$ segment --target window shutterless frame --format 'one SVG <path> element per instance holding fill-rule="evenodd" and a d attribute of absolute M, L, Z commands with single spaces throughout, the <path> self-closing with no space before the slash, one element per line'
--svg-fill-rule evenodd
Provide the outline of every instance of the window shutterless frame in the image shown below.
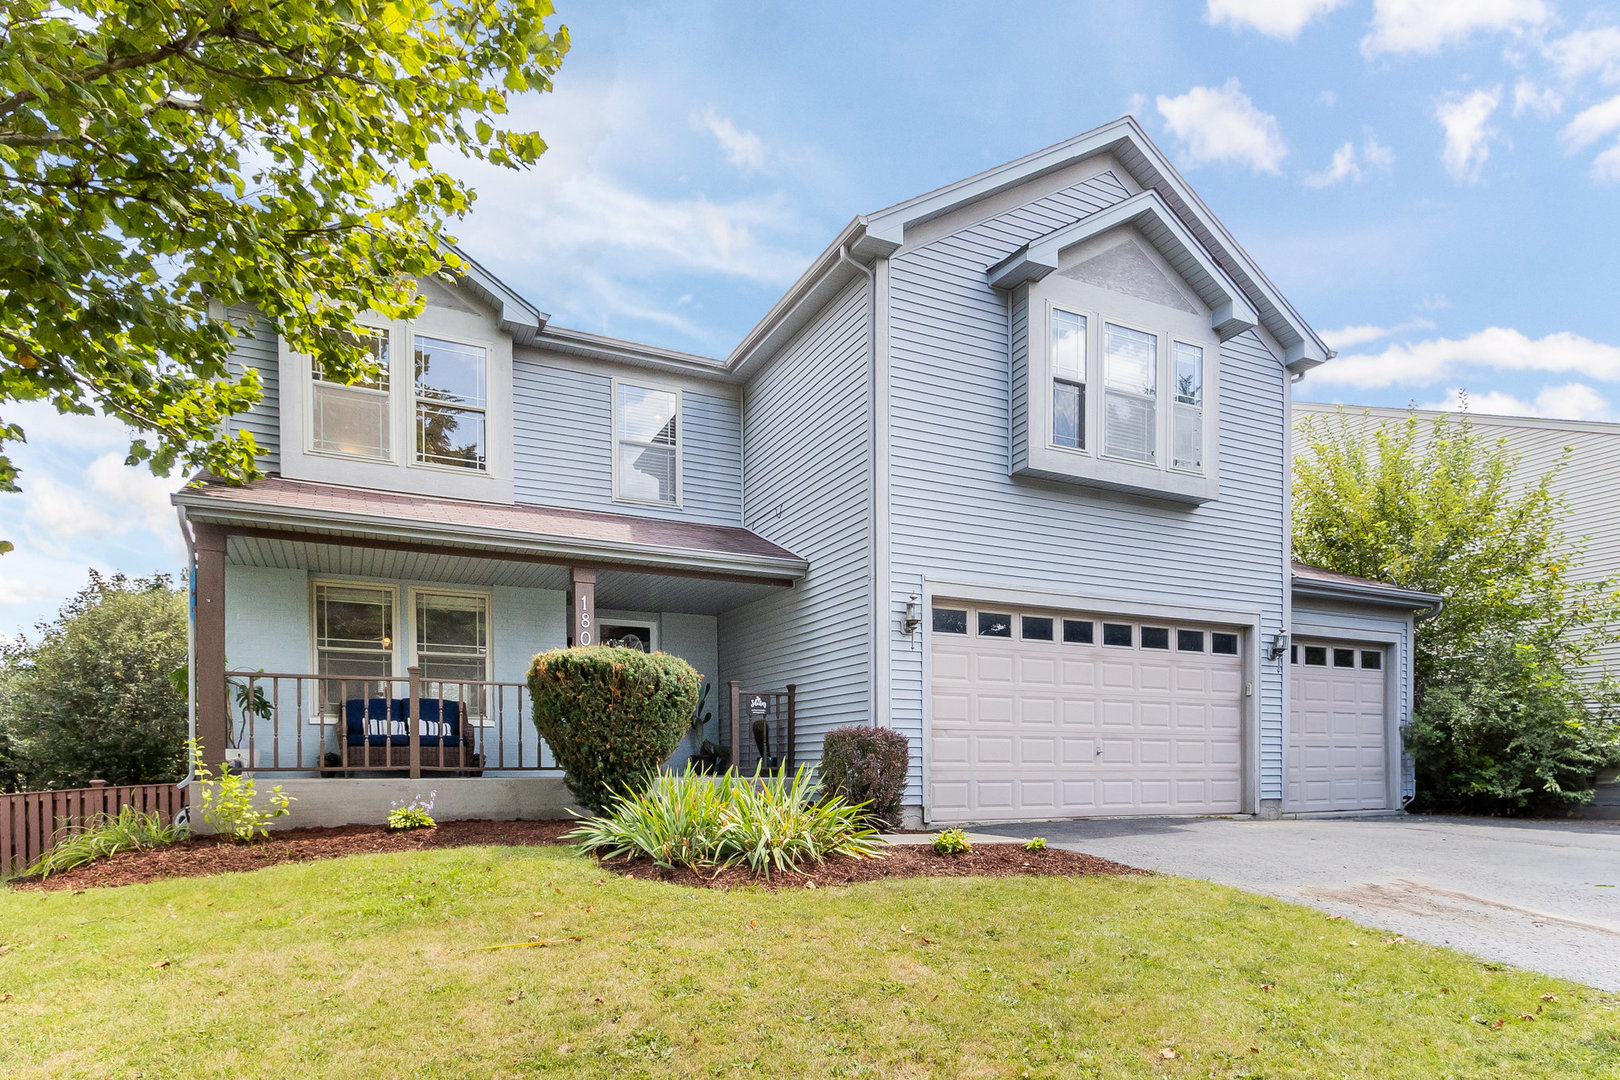
<path fill-rule="evenodd" d="M 306 386 L 304 409 L 304 452 L 313 455 L 386 464 L 397 463 L 399 442 L 395 422 L 393 400 L 398 381 L 395 365 L 399 352 L 399 340 L 391 324 L 359 320 L 353 327 L 355 332 L 366 336 L 374 343 L 373 356 L 379 360 L 379 377 L 374 380 L 361 380 L 347 385 L 326 380 L 314 356 L 292 355 L 301 359 Z M 341 425 L 345 410 L 350 420 L 363 419 L 366 413 L 375 410 L 379 446 L 344 448 L 344 434 L 331 428 Z"/>
<path fill-rule="evenodd" d="M 1157 471 L 1164 471 L 1164 433 L 1166 413 L 1163 390 L 1165 381 L 1166 337 L 1162 332 L 1122 319 L 1104 316 L 1100 321 L 1097 353 L 1100 370 L 1098 401 L 1098 454 L 1107 459 Z M 1109 403 L 1115 399 L 1152 410 L 1150 457 L 1140 458 L 1116 452 L 1109 453 L 1112 425 L 1109 416 Z M 1117 383 L 1108 348 L 1110 328 L 1122 331 L 1122 338 L 1139 334 L 1151 343 L 1152 353 L 1147 371 L 1152 383 L 1137 390 Z"/>
<path fill-rule="evenodd" d="M 490 446 L 489 407 L 492 345 L 438 332 L 425 332 L 414 323 L 406 325 L 412 360 L 410 422 L 412 449 L 410 464 L 414 467 L 465 473 L 488 473 Z M 423 346 L 440 345 L 446 360 L 460 350 L 466 354 L 478 353 L 479 368 L 472 386 L 463 385 L 453 389 L 441 378 L 435 387 L 431 368 L 421 359 Z M 455 425 L 447 430 L 454 433 L 463 421 L 477 426 L 476 450 L 465 446 L 458 450 L 430 449 L 430 441 L 443 438 L 455 439 L 455 434 L 445 434 L 445 424 L 454 420 Z"/>
<path fill-rule="evenodd" d="M 373 696 L 365 683 L 368 679 L 377 680 L 394 679 L 406 674 L 404 657 L 408 654 L 409 645 L 402 643 L 401 632 L 404 620 L 400 604 L 400 591 L 397 585 L 375 581 L 333 578 L 311 578 L 309 584 L 310 672 L 339 681 L 317 684 L 324 688 L 316 691 L 321 700 L 312 704 L 319 714 L 328 718 L 338 715 L 337 694 L 346 690 L 350 696 Z M 330 644 L 329 626 L 323 624 L 323 616 L 330 614 L 323 606 L 323 600 L 329 605 L 335 598 L 330 595 L 336 589 L 385 598 L 389 614 L 384 630 L 387 644 L 378 643 L 374 650 L 363 647 L 346 648 L 341 644 Z M 366 652 L 387 657 L 387 673 L 328 674 L 323 663 L 323 653 L 343 654 L 332 659 L 363 660 Z M 342 680 L 352 678 L 357 686 L 346 688 Z M 397 686 L 389 682 L 389 692 L 388 697 Z"/>
<path fill-rule="evenodd" d="M 615 378 L 610 382 L 612 484 L 614 501 L 679 509 L 683 507 L 684 409 L 683 391 L 679 388 L 650 381 Z M 673 490 L 671 499 L 649 498 L 627 492 L 629 479 L 624 458 L 639 451 L 646 453 L 670 452 L 673 457 Z M 646 438 L 629 429 L 621 414 L 621 401 L 625 390 L 651 395 L 667 395 L 673 400 L 670 415 L 664 426 Z"/>

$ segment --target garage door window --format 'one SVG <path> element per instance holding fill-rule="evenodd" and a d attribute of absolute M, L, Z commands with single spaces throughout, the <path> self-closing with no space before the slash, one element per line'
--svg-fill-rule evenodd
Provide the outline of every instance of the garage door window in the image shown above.
<path fill-rule="evenodd" d="M 1305 646 L 1304 651 L 1304 663 L 1308 666 L 1327 666 L 1327 648 L 1322 646 Z"/>
<path fill-rule="evenodd" d="M 1333 666 L 1341 668 L 1355 668 L 1356 649 L 1336 648 L 1333 651 Z"/>
<path fill-rule="evenodd" d="M 1089 620 L 1064 619 L 1063 624 L 1063 639 L 1066 644 L 1094 644 L 1094 623 Z"/>
<path fill-rule="evenodd" d="M 978 632 L 980 636 L 1007 638 L 1012 637 L 1012 618 L 1010 614 L 1001 614 L 980 612 L 978 618 Z"/>
<path fill-rule="evenodd" d="M 1380 670 L 1382 667 L 1382 656 L 1381 652 L 1374 650 L 1365 650 L 1361 652 L 1362 668 L 1368 670 Z"/>
<path fill-rule="evenodd" d="M 1104 646 L 1131 647 L 1133 643 L 1133 628 L 1130 624 L 1105 623 L 1103 625 L 1103 642 Z"/>
<path fill-rule="evenodd" d="M 1170 632 L 1168 628 L 1160 627 L 1141 627 L 1141 641 L 1143 649 L 1168 650 L 1170 646 Z"/>
<path fill-rule="evenodd" d="M 1031 616 L 1026 615 L 1021 618 L 1021 635 L 1024 640 L 1037 641 L 1052 641 L 1054 634 L 1054 621 L 1051 617 Z"/>
<path fill-rule="evenodd" d="M 1177 650 L 1184 652 L 1203 652 L 1205 647 L 1204 632 L 1197 630 L 1179 629 L 1177 633 Z"/>
<path fill-rule="evenodd" d="M 937 606 L 933 608 L 932 619 L 932 630 L 937 633 L 955 634 L 966 635 L 968 628 L 968 612 L 964 609 L 942 608 Z"/>
<path fill-rule="evenodd" d="M 1211 653 L 1218 655 L 1238 655 L 1238 634 L 1214 632 L 1211 636 Z"/>

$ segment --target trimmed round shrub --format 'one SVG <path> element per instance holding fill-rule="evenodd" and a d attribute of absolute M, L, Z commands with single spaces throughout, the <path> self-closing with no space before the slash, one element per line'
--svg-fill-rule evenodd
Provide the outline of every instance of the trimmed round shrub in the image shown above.
<path fill-rule="evenodd" d="M 687 661 L 671 655 L 605 645 L 553 650 L 534 657 L 528 675 L 536 726 L 563 771 L 568 788 L 580 803 L 594 813 L 602 813 L 618 796 L 640 793 L 652 782 L 660 765 L 670 757 L 690 727 L 698 699 L 701 676 Z"/>
<path fill-rule="evenodd" d="M 825 736 L 819 773 L 824 797 L 840 797 L 852 805 L 866 804 L 866 812 L 871 818 L 890 826 L 897 825 L 910 758 L 909 739 L 891 729 L 866 726 L 850 726 L 833 730 Z"/>

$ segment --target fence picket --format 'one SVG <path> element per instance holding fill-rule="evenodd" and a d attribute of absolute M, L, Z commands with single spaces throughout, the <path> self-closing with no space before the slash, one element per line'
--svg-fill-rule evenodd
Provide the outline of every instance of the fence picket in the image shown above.
<path fill-rule="evenodd" d="M 54 837 L 65 826 L 78 826 L 101 813 L 116 814 L 126 805 L 145 813 L 157 812 L 167 824 L 187 805 L 187 793 L 171 785 L 109 786 L 97 782 L 86 788 L 0 794 L 0 876 L 19 872 L 37 860 L 51 845 Z"/>

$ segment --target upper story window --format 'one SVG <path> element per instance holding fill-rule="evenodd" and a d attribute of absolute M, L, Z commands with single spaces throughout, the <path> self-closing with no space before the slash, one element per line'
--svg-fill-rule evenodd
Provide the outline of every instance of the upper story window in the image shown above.
<path fill-rule="evenodd" d="M 1203 463 L 1203 407 L 1204 351 L 1201 347 L 1176 340 L 1173 344 L 1173 392 L 1174 400 L 1171 439 L 1173 468 L 1193 472 L 1201 472 Z"/>
<path fill-rule="evenodd" d="M 1054 445 L 1083 450 L 1086 445 L 1086 319 L 1084 315 L 1053 308 L 1050 345 L 1052 377 L 1052 440 Z"/>
<path fill-rule="evenodd" d="M 1151 464 L 1157 460 L 1158 428 L 1157 420 L 1158 342 L 1155 335 L 1112 323 L 1105 323 L 1103 337 L 1105 377 L 1105 405 L 1103 427 L 1103 450 L 1105 455 Z"/>
<path fill-rule="evenodd" d="M 311 448 L 316 452 L 385 461 L 391 458 L 390 417 L 390 337 L 388 331 L 360 325 L 351 331 L 369 351 L 370 358 L 379 371 L 376 377 L 345 384 L 329 381 L 319 361 L 311 359 Z"/>
<path fill-rule="evenodd" d="M 681 396 L 679 392 L 616 382 L 614 392 L 614 495 L 621 500 L 676 506 L 680 505 L 680 424 Z"/>
<path fill-rule="evenodd" d="M 457 467 L 482 471 L 487 468 L 486 423 L 488 364 L 487 348 L 416 334 L 412 340 L 415 362 L 415 390 L 416 460 L 421 463 Z"/>

